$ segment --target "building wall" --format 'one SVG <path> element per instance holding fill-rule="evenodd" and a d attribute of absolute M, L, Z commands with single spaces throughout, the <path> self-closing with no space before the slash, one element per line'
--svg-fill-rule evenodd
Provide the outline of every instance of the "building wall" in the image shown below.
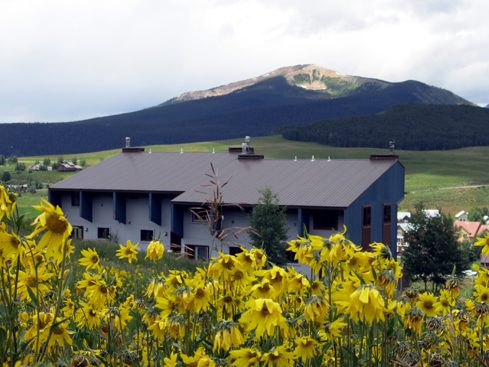
<path fill-rule="evenodd" d="M 81 226 L 84 228 L 83 237 L 87 240 L 98 240 L 98 228 L 109 228 L 111 238 L 113 242 L 125 243 L 128 239 L 135 243 L 139 243 L 143 250 L 147 245 L 149 241 L 141 241 L 141 230 L 153 230 L 153 238 L 159 238 L 164 243 L 168 243 L 169 239 L 171 219 L 170 198 L 168 197 L 163 198 L 161 203 L 162 219 L 161 226 L 150 221 L 149 216 L 149 200 L 148 195 L 130 196 L 126 199 L 126 223 L 121 223 L 114 219 L 113 197 L 112 193 L 97 193 L 93 195 L 92 202 L 92 209 L 93 217 L 91 222 L 81 217 L 80 216 L 80 207 L 71 205 L 71 193 L 65 193 L 61 195 L 61 202 L 63 211 L 73 226 Z"/>
<path fill-rule="evenodd" d="M 397 231 L 397 204 L 404 198 L 404 168 L 399 162 L 393 166 L 373 184 L 357 199 L 345 210 L 345 224 L 347 227 L 347 234 L 351 241 L 360 245 L 362 240 L 362 211 L 364 206 L 371 206 L 372 210 L 371 214 L 372 218 L 371 225 L 371 242 L 382 242 L 383 208 L 385 204 L 391 204 L 391 215 L 390 244 L 392 253 L 396 255 Z"/>
<path fill-rule="evenodd" d="M 91 222 L 80 217 L 80 207 L 71 207 L 71 194 L 68 192 L 51 195 L 53 200 L 61 197 L 62 208 L 73 225 L 84 227 L 84 239 L 94 240 L 98 238 L 96 230 L 100 227 L 109 228 L 112 237 L 120 242 L 124 242 L 129 239 L 145 248 L 148 242 L 140 242 L 140 230 L 152 230 L 154 238 L 160 238 L 168 247 L 172 225 L 172 205 L 170 196 L 164 196 L 161 201 L 161 226 L 150 221 L 149 194 L 138 195 L 132 194 L 125 195 L 126 211 L 126 218 L 125 223 L 121 223 L 115 219 L 113 193 L 94 193 L 92 200 L 93 218 Z M 391 247 L 394 254 L 396 250 L 397 204 L 404 196 L 404 167 L 398 162 L 382 176 L 340 215 L 338 226 L 338 231 L 342 230 L 343 223 L 347 228 L 347 236 L 356 244 L 361 244 L 362 224 L 362 207 L 369 204 L 372 209 L 371 242 L 382 241 L 383 206 L 387 204 L 391 204 Z M 201 245 L 218 248 L 219 241 L 209 234 L 209 229 L 207 223 L 200 223 L 193 221 L 188 207 L 183 207 L 182 215 L 183 223 L 183 229 L 182 244 Z M 242 245 L 249 246 L 249 237 L 245 230 L 236 234 L 237 229 L 248 227 L 250 214 L 238 208 L 225 207 L 224 214 L 223 228 L 229 232 L 226 242 L 230 245 L 235 246 Z M 328 237 L 333 231 L 318 230 L 314 229 L 313 217 L 308 210 L 289 209 L 286 213 L 289 240 L 294 239 L 301 233 L 303 224 L 307 224 L 309 233 Z"/>
<path fill-rule="evenodd" d="M 223 211 L 224 217 L 222 224 L 222 228 L 227 235 L 222 250 L 225 254 L 229 252 L 229 246 L 234 246 L 236 247 L 243 246 L 250 249 L 250 238 L 248 234 L 248 229 L 250 229 L 250 223 L 251 213 L 248 211 L 230 207 L 225 207 Z M 188 206 L 184 211 L 184 236 L 182 239 L 182 244 L 187 245 L 195 245 L 208 246 L 210 251 L 211 256 L 215 255 L 217 250 L 221 251 L 221 242 L 209 234 L 209 225 L 205 222 L 199 222 L 192 219 L 192 215 Z M 288 241 L 297 238 L 299 225 L 296 208 L 286 211 L 286 216 L 288 231 Z"/>

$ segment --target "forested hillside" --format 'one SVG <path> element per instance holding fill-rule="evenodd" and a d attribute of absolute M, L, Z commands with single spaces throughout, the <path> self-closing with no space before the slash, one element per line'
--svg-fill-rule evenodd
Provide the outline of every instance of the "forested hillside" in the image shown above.
<path fill-rule="evenodd" d="M 291 126 L 281 129 L 283 137 L 290 140 L 307 141 L 342 147 L 373 147 L 386 148 L 390 140 L 395 140 L 396 148 L 411 150 L 443 150 L 471 146 L 484 146 L 489 145 L 489 110 L 484 108 L 469 106 L 450 106 L 413 104 L 393 107 L 384 112 L 368 116 L 346 118 L 326 120 L 309 125 Z"/>
<path fill-rule="evenodd" d="M 62 123 L 34 123 L 0 124 L 0 155 L 13 155 L 67 154 L 105 150 L 120 147 L 126 136 L 130 136 L 135 145 L 168 144 L 235 138 L 247 135 L 256 136 L 270 135 L 279 128 L 292 124 L 309 124 L 319 120 L 365 115 L 377 113 L 395 105 L 413 103 L 458 105 L 471 103 L 449 91 L 434 87 L 415 81 L 393 83 L 368 78 L 340 76 L 331 71 L 325 71 L 313 66 L 300 66 L 285 68 L 253 80 L 239 82 L 205 91 L 190 93 L 157 106 L 130 113 L 101 117 L 88 120 Z"/>

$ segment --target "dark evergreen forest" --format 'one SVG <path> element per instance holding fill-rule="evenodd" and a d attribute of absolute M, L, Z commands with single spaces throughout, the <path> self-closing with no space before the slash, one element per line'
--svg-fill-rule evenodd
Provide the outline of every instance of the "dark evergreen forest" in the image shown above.
<path fill-rule="evenodd" d="M 352 117 L 327 120 L 307 125 L 299 125 L 284 127 L 280 131 L 285 139 L 316 142 L 322 144 L 343 147 L 371 147 L 386 148 L 390 140 L 395 140 L 397 149 L 418 150 L 442 150 L 473 146 L 482 146 L 489 145 L 489 109 L 471 106 L 461 106 L 412 104 L 393 107 L 383 112 L 367 116 Z"/>
<path fill-rule="evenodd" d="M 324 93 L 311 91 L 291 85 L 283 77 L 274 77 L 226 95 L 176 103 L 166 103 L 153 107 L 130 113 L 101 117 L 83 121 L 60 123 L 26 123 L 0 124 L 0 154 L 8 156 L 16 156 L 92 152 L 122 147 L 125 136 L 130 136 L 135 145 L 165 144 L 230 139 L 247 135 L 254 136 L 270 135 L 282 127 L 293 124 L 301 125 L 312 123 L 319 120 L 374 114 L 398 104 L 417 103 L 446 104 L 469 103 L 448 91 L 414 81 L 395 83 L 386 83 L 366 82 L 346 96 L 339 98 L 332 98 Z M 286 133 L 288 137 L 306 139 L 306 128 L 304 134 Z M 346 138 L 349 142 L 352 137 L 341 137 L 338 133 L 333 141 L 338 144 Z M 360 141 L 348 144 L 364 144 Z"/>

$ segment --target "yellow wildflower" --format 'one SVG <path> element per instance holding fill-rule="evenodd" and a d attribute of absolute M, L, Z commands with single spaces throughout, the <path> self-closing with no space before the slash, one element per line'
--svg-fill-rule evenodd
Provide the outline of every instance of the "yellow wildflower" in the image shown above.
<path fill-rule="evenodd" d="M 44 232 L 44 233 L 39 241 L 39 248 L 42 249 L 46 248 L 49 255 L 53 255 L 58 259 L 62 252 L 62 248 L 72 231 L 72 227 L 64 215 L 59 205 L 55 207 L 44 199 L 39 206 L 34 206 L 35 209 L 43 212 L 34 220 L 35 230 L 27 237 L 30 239 Z"/>
<path fill-rule="evenodd" d="M 236 367 L 247 367 L 258 366 L 261 358 L 261 353 L 255 349 L 251 348 L 245 348 L 241 349 L 235 350 L 230 351 L 230 356 L 231 366 Z"/>
<path fill-rule="evenodd" d="M 87 269 L 85 270 L 93 269 L 97 270 L 100 269 L 100 258 L 96 250 L 95 249 L 87 248 L 89 249 L 81 250 L 81 254 L 82 256 L 79 260 L 79 264 L 85 267 Z"/>
<path fill-rule="evenodd" d="M 258 299 L 250 301 L 249 308 L 241 317 L 240 321 L 246 325 L 248 331 L 255 330 L 256 338 L 260 338 L 264 334 L 270 336 L 275 333 L 275 328 L 278 327 L 282 330 L 286 328 L 286 324 L 284 316 L 282 316 L 282 311 L 279 304 L 270 299 Z"/>
<path fill-rule="evenodd" d="M 294 356 L 301 358 L 304 363 L 309 359 L 313 357 L 317 352 L 318 345 L 319 345 L 317 341 L 312 338 L 308 336 L 304 336 L 296 339 L 296 347 L 294 351 Z"/>
<path fill-rule="evenodd" d="M 164 244 L 159 241 L 152 240 L 148 245 L 146 258 L 150 259 L 151 260 L 156 261 L 162 258 L 164 253 Z"/>
<path fill-rule="evenodd" d="M 137 256 L 138 252 L 137 249 L 137 245 L 133 245 L 131 241 L 129 240 L 128 240 L 125 246 L 121 244 L 118 246 L 120 246 L 119 250 L 116 251 L 116 256 L 120 259 L 127 259 L 129 263 L 130 264 L 131 264 L 133 260 L 137 261 Z"/>
<path fill-rule="evenodd" d="M 416 306 L 427 316 L 431 317 L 436 316 L 437 312 L 438 304 L 438 300 L 436 296 L 435 296 L 430 292 L 426 292 L 419 294 L 417 303 L 416 301 Z"/>
<path fill-rule="evenodd" d="M 482 254 L 484 255 L 488 255 L 489 257 L 489 232 L 487 232 L 484 236 L 480 237 L 478 237 L 474 244 L 474 246 L 477 246 L 482 247 Z"/>

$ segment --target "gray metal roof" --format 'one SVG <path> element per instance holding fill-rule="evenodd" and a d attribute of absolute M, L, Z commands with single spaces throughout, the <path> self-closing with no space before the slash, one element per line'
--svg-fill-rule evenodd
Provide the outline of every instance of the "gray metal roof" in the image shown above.
<path fill-rule="evenodd" d="M 99 164 L 88 168 L 79 173 L 51 186 L 52 189 L 85 190 L 132 191 L 173 192 L 182 192 L 192 187 L 203 179 L 204 173 L 209 171 L 211 162 L 216 166 L 223 166 L 236 159 L 236 155 L 231 155 L 227 153 L 218 153 L 214 154 L 208 153 L 144 152 L 136 153 L 121 153 L 113 156 L 103 161 Z"/>
<path fill-rule="evenodd" d="M 282 205 L 291 206 L 332 207 L 347 207 L 356 199 L 384 173 L 398 161 L 342 160 L 317 160 L 313 162 L 309 160 L 270 160 L 246 161 L 236 160 L 219 170 L 220 181 L 223 182 L 229 179 L 229 183 L 222 189 L 223 197 L 226 203 L 253 205 L 257 203 L 261 195 L 258 191 L 267 187 L 277 194 Z M 205 195 L 200 192 L 210 189 L 196 185 L 191 189 L 186 191 L 172 201 L 178 203 L 190 203 L 203 202 L 209 194 Z"/>
<path fill-rule="evenodd" d="M 225 202 L 231 204 L 254 205 L 261 196 L 258 190 L 268 187 L 279 196 L 280 204 L 288 206 L 336 207 L 347 207 L 392 166 L 398 162 L 394 160 L 314 160 L 238 160 L 236 154 L 222 153 L 144 153 L 123 153 L 116 155 L 65 180 L 51 186 L 52 189 L 131 191 L 171 192 L 182 193 L 172 200 L 176 203 L 201 203 L 211 196 L 211 188 L 202 186 L 209 183 L 209 177 L 205 174 L 211 172 L 210 163 L 216 168 L 220 182 L 230 181 L 222 190 Z"/>

